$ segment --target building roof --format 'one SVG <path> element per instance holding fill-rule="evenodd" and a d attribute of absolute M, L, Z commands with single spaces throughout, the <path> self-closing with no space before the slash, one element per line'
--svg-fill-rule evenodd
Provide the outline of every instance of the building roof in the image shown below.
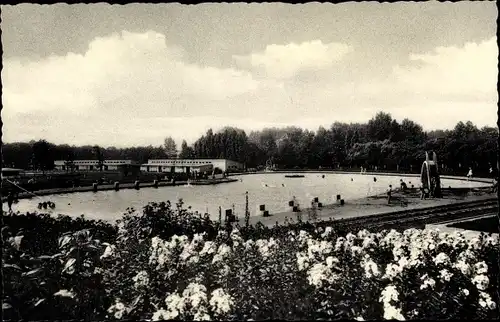
<path fill-rule="evenodd" d="M 198 167 L 205 167 L 209 166 L 212 167 L 214 166 L 210 163 L 206 163 L 202 164 L 190 164 L 186 165 L 180 164 L 176 166 L 182 165 L 180 166 L 188 166 L 193 168 Z M 161 164 L 157 164 L 145 163 L 140 165 L 142 166 L 159 167 L 163 166 L 166 167 L 171 167 L 167 165 L 167 166 Z"/>
<path fill-rule="evenodd" d="M 24 171 L 24 169 L 8 168 L 2 168 L 1 171 L 4 172 L 17 172 Z"/>
<path fill-rule="evenodd" d="M 208 162 L 221 161 L 229 161 L 238 163 L 238 162 L 230 160 L 231 159 L 215 158 L 197 158 L 193 159 L 150 159 L 148 160 L 148 164 L 153 164 L 159 162 L 168 162 L 181 163 L 197 161 L 204 161 Z"/>

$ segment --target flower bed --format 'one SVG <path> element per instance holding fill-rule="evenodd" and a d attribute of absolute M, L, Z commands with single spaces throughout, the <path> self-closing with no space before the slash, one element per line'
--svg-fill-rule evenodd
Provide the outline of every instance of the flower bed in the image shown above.
<path fill-rule="evenodd" d="M 385 231 L 374 233 L 362 230 L 354 234 L 344 234 L 331 227 L 317 228 L 311 225 L 273 228 L 253 227 L 234 229 L 194 216 L 180 207 L 173 209 L 167 204 L 149 204 L 141 215 L 134 215 L 131 210 L 115 228 L 96 223 L 84 228 L 82 218 L 80 224 L 65 224 L 69 232 L 61 236 L 54 234 L 44 255 L 33 243 L 24 242 L 27 236 L 37 231 L 35 226 L 24 230 L 22 238 L 11 225 L 11 237 L 2 232 L 5 241 L 3 248 L 4 289 L 3 310 L 6 318 L 35 320 L 48 319 L 141 319 L 247 320 L 276 319 L 446 319 L 453 318 L 498 319 L 498 239 L 484 235 L 469 241 L 459 233 L 450 234 L 427 230 Z"/>

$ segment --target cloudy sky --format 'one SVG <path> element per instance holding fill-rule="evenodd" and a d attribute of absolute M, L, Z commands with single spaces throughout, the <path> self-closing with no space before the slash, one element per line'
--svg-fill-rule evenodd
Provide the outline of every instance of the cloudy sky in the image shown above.
<path fill-rule="evenodd" d="M 459 120 L 470 120 L 479 126 L 494 126 L 497 119 L 497 57 L 496 26 L 497 10 L 495 2 L 464 2 L 454 3 L 433 2 L 381 4 L 377 2 L 363 3 L 290 5 L 286 4 L 205 4 L 193 6 L 133 4 L 122 6 L 104 4 L 90 5 L 32 5 L 2 6 L 3 83 L 2 112 L 4 142 L 23 141 L 43 138 L 55 143 L 96 144 L 107 146 L 160 145 L 166 135 L 191 143 L 209 128 L 217 129 L 229 125 L 249 130 L 272 126 L 296 125 L 315 130 L 321 125 L 328 126 L 335 121 L 350 122 L 366 122 L 378 111 L 390 112 L 398 121 L 406 117 L 421 123 L 425 129 L 452 128 Z"/>

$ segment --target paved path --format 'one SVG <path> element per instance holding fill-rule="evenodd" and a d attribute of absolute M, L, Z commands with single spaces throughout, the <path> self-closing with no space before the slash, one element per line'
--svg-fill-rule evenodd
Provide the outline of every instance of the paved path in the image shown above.
<path fill-rule="evenodd" d="M 394 212 L 404 210 L 419 209 L 429 207 L 479 200 L 484 200 L 494 198 L 496 194 L 487 193 L 478 191 L 474 192 L 466 192 L 462 195 L 458 194 L 450 193 L 445 189 L 443 198 L 420 200 L 418 193 L 415 192 L 406 194 L 394 193 L 394 199 L 391 204 L 387 204 L 387 200 L 385 196 L 381 195 L 349 201 L 346 201 L 344 206 L 336 205 L 328 205 L 317 211 L 317 216 L 318 220 L 339 219 L 367 216 Z M 297 213 L 289 212 L 277 213 L 267 217 L 254 216 L 250 217 L 250 223 L 255 225 L 258 221 L 267 226 L 272 226 L 277 222 L 281 224 L 287 220 L 291 222 L 297 221 Z M 301 212 L 303 222 L 308 220 L 308 209 Z M 244 219 L 239 218 L 240 223 L 244 224 Z"/>

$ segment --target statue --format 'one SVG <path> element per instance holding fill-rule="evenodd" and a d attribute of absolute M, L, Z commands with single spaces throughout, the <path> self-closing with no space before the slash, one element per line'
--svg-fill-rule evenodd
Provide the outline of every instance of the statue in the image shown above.
<path fill-rule="evenodd" d="M 436 152 L 432 152 L 432 160 L 430 160 L 428 152 L 426 150 L 426 160 L 423 162 L 421 170 L 421 180 L 422 188 L 426 197 L 442 198 L 441 186 Z"/>

